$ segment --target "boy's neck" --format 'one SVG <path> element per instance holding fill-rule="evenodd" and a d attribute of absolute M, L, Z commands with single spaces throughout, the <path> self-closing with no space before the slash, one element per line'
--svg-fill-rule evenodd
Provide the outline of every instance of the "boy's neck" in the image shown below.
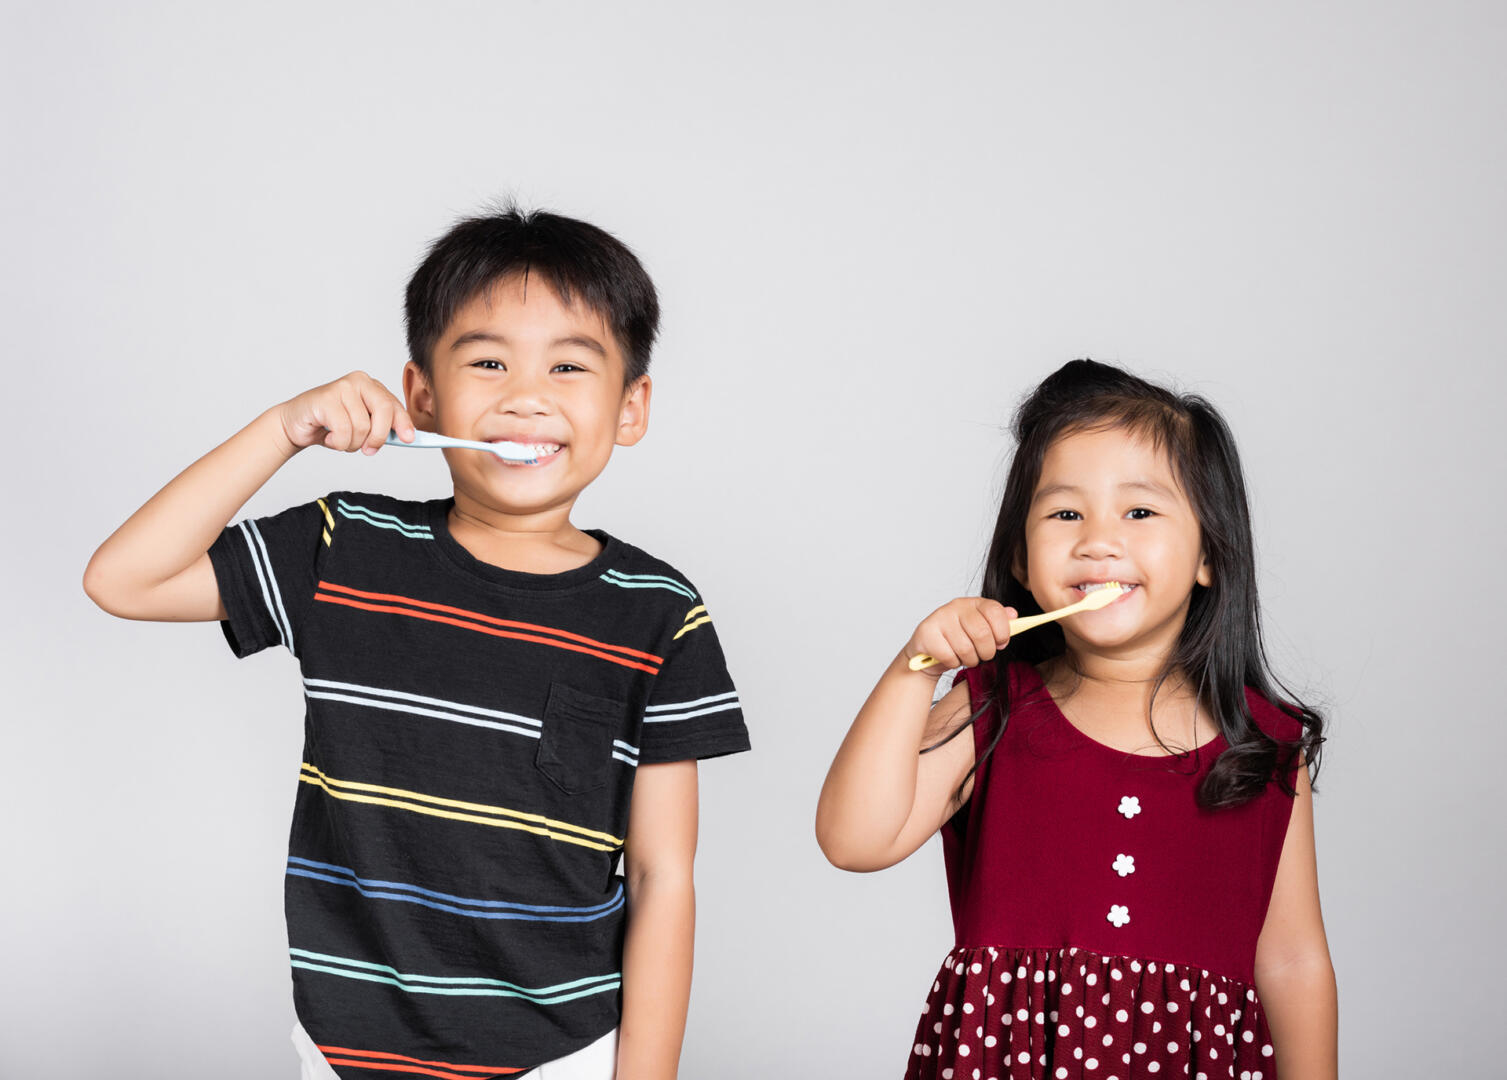
<path fill-rule="evenodd" d="M 535 574 L 558 574 L 587 565 L 601 553 L 603 546 L 596 538 L 574 526 L 569 519 L 570 505 L 535 514 L 511 515 L 481 506 L 457 492 L 455 503 L 448 512 L 447 522 L 451 537 L 477 560 L 510 571 Z"/>

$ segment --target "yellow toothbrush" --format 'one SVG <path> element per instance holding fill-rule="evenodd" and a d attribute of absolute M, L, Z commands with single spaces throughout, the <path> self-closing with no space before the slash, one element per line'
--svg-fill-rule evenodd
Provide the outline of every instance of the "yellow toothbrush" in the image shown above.
<path fill-rule="evenodd" d="M 1097 610 L 1106 606 L 1130 589 L 1118 582 L 1109 582 L 1091 591 L 1080 601 L 1047 613 L 1013 619 L 1009 624 L 1009 632 L 1012 637 L 1021 632 L 1080 612 Z M 909 659 L 908 666 L 911 671 L 919 671 L 937 663 L 935 658 L 927 654 L 919 654 Z"/>

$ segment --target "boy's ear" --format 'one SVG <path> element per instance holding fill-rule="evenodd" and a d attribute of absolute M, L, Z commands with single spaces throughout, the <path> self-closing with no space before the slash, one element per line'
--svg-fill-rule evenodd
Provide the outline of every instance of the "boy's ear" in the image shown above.
<path fill-rule="evenodd" d="M 407 411 L 417 427 L 427 431 L 435 431 L 434 406 L 434 395 L 428 379 L 416 363 L 410 360 L 405 365 L 403 373 L 403 389 Z"/>
<path fill-rule="evenodd" d="M 621 406 L 616 438 L 616 445 L 631 446 L 640 441 L 646 432 L 649 420 L 652 383 L 649 375 L 642 375 L 625 390 Z"/>

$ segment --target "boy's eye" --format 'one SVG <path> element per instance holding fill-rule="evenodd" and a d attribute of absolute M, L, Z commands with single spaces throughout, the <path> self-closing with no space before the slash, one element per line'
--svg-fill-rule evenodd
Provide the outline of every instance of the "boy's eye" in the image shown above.
<path fill-rule="evenodd" d="M 551 370 L 555 372 L 570 372 L 585 371 L 586 369 L 572 362 L 563 362 L 555 365 Z"/>
<path fill-rule="evenodd" d="M 1127 513 L 1127 517 L 1133 520 L 1144 520 L 1156 515 L 1155 512 L 1147 508 L 1136 508 L 1131 510 Z"/>
<path fill-rule="evenodd" d="M 507 370 L 502 362 L 494 358 L 484 358 L 473 362 L 471 366 L 481 368 L 487 370 Z"/>

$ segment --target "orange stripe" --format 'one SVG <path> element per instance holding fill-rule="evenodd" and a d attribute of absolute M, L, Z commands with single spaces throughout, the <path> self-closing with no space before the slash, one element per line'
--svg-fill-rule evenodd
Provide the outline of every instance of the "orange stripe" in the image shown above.
<path fill-rule="evenodd" d="M 477 1074 L 468 1074 L 454 1073 L 414 1066 L 399 1064 L 389 1064 L 362 1060 L 325 1056 L 330 1065 L 347 1065 L 369 1070 L 392 1071 L 437 1077 L 443 1080 L 477 1080 Z M 501 1071 L 502 1075 L 514 1074 L 523 1070 L 519 1068 L 511 1068 Z"/>
<path fill-rule="evenodd" d="M 360 1056 L 434 1066 L 446 1069 L 471 1071 L 491 1074 L 502 1073 L 513 1073 L 522 1071 L 522 1067 L 482 1066 L 478 1065 L 460 1065 L 443 1061 L 416 1058 L 391 1052 L 371 1051 L 335 1046 L 317 1045 L 318 1049 L 327 1056 L 331 1054 Z"/>
<path fill-rule="evenodd" d="M 645 671 L 652 674 L 659 674 L 659 668 L 567 642 L 530 634 L 512 632 L 410 608 L 362 603 L 345 597 L 316 593 L 314 599 L 374 612 L 398 614 L 451 625 L 495 636 L 541 643 L 594 656 L 627 667 Z"/>
<path fill-rule="evenodd" d="M 317 587 L 365 599 L 402 603 L 434 611 L 439 611 L 496 625 L 536 631 L 583 643 L 587 645 L 648 660 L 661 665 L 664 659 L 659 656 L 627 647 L 602 642 L 575 633 L 539 625 L 503 619 L 459 608 L 397 595 L 368 592 L 320 580 Z"/>

